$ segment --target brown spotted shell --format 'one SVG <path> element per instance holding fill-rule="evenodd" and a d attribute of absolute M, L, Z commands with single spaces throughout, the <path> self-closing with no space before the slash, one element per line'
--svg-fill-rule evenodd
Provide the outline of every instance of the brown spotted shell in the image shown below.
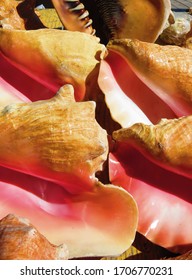
<path fill-rule="evenodd" d="M 10 214 L 0 220 L 0 260 L 60 260 L 64 260 L 68 258 L 68 252 L 67 248 L 64 244 L 59 246 L 52 245 L 27 219 L 13 215 L 14 214 Z"/>

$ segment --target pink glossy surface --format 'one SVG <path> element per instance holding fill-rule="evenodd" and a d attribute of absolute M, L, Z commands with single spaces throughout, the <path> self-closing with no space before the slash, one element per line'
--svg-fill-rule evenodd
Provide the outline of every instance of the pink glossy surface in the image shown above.
<path fill-rule="evenodd" d="M 23 217 L 28 218 L 33 225 L 51 242 L 58 245 L 64 242 L 68 247 L 70 257 L 74 257 L 90 255 L 120 254 L 130 246 L 134 239 L 137 223 L 137 208 L 135 203 L 131 196 L 124 191 L 114 187 L 106 186 L 92 186 L 92 190 L 82 192 L 76 196 L 69 193 L 62 187 L 54 183 L 1 167 L 0 168 L 0 219 L 11 213 Z"/>
<path fill-rule="evenodd" d="M 139 218 L 138 231 L 153 242 L 164 247 L 177 252 L 184 252 L 192 247 L 192 180 L 166 170 L 148 160 L 138 151 L 132 146 L 126 143 L 116 143 L 113 148 L 109 156 L 109 174 L 111 182 L 124 188 L 132 195 L 138 204 L 139 212 Z M 122 91 L 139 107 L 154 124 L 158 122 L 162 118 L 176 118 L 175 114 L 167 104 L 165 103 L 144 83 L 145 79 L 141 81 L 124 59 L 117 53 L 110 50 L 109 55 L 105 62 L 101 62 L 102 79 L 100 78 L 100 88 L 110 92 L 111 88 L 108 85 L 110 79 L 113 84 L 115 80 L 119 84 L 115 89 L 117 95 L 122 93 Z M 129 112 L 129 106 L 125 109 Z M 133 114 L 132 119 L 136 118 Z M 121 93 L 119 91 L 119 86 L 121 89 Z M 111 75 L 112 70 L 113 76 Z"/>
<path fill-rule="evenodd" d="M 138 230 L 152 241 L 169 249 L 182 252 L 192 247 L 192 181 L 182 176 L 177 175 L 161 168 L 146 159 L 138 152 L 131 147 L 119 143 L 109 156 L 109 169 L 111 182 L 124 188 L 133 195 L 138 205 L 139 211 L 139 221 Z M 70 228 L 76 226 L 86 229 L 87 225 L 101 228 L 102 225 L 104 231 L 112 231 L 116 228 L 118 234 L 121 230 L 110 224 L 114 213 L 111 209 L 111 205 L 116 205 L 117 201 L 119 205 L 119 213 L 115 218 L 119 219 L 120 212 L 125 210 L 124 206 L 122 207 L 119 199 L 107 199 L 105 191 L 100 194 L 96 193 L 94 189 L 86 194 L 80 195 L 74 197 L 65 190 L 65 188 L 53 183 L 1 167 L 0 170 L 0 211 L 1 217 L 6 216 L 11 211 L 19 215 L 26 215 L 30 220 L 36 226 L 52 240 L 61 240 L 59 230 L 65 231 L 65 227 Z M 112 55 L 107 58 L 107 61 L 110 65 L 118 83 L 121 88 L 146 114 L 155 123 L 162 117 L 175 117 L 175 115 L 169 107 L 165 104 L 142 82 L 133 73 L 120 59 L 118 60 Z M 23 94 L 33 101 L 41 99 L 47 99 L 51 97 L 55 94 L 45 87 L 36 82 L 10 64 L 2 57 L 0 57 L 0 74 L 3 79 Z M 126 215 L 130 214 L 129 209 L 127 213 L 122 213 L 122 219 L 126 220 Z M 54 238 L 49 228 L 54 228 Z M 101 205 L 105 211 L 105 218 L 100 207 Z M 109 73 L 105 72 L 106 78 Z M 123 76 L 118 74 L 123 72 Z M 87 202 L 91 199 L 90 203 Z"/>
<path fill-rule="evenodd" d="M 54 244 L 59 244 L 64 243 L 68 246 L 70 257 L 74 257 L 90 255 L 120 254 L 132 244 L 135 235 L 137 223 L 137 206 L 131 196 L 126 192 L 112 186 L 96 185 L 96 180 L 90 177 L 81 168 L 73 175 L 68 173 L 67 184 L 63 181 L 60 185 L 50 181 L 29 175 L 0 166 L 0 219 L 11 213 L 28 218 L 33 225 Z M 0 56 L 0 66 L 1 87 L 11 90 L 6 93 L 16 95 L 18 101 L 27 101 L 27 102 L 50 98 L 55 94 L 17 69 Z M 63 179 L 66 179 L 64 175 Z"/>
<path fill-rule="evenodd" d="M 154 124 L 159 122 L 161 118 L 173 118 L 177 116 L 168 105 L 164 102 L 142 81 L 138 78 L 136 74 L 121 55 L 111 50 L 110 50 L 105 62 L 107 62 L 110 67 L 113 74 L 118 85 L 124 93 L 126 95 L 137 105 L 150 120 Z M 104 84 L 106 78 L 111 79 L 110 74 L 107 70 L 107 68 L 103 65 L 101 61 L 101 67 L 103 67 L 103 75 L 106 76 L 102 78 Z M 118 95 L 118 90 L 117 93 Z M 102 88 L 102 84 L 101 87 Z"/>
<path fill-rule="evenodd" d="M 50 90 L 27 75 L 8 62 L 3 56 L 0 52 L 0 75 L 1 79 L 2 79 L 13 87 L 19 92 L 26 96 L 26 97 L 32 101 L 34 101 L 48 99 L 55 95 L 56 92 L 54 92 Z"/>
<path fill-rule="evenodd" d="M 175 174 L 159 167 L 148 160 L 137 151 L 125 144 L 119 144 L 109 157 L 109 165 L 110 179 L 113 184 L 118 185 L 124 188 L 132 195 L 138 204 L 139 212 L 139 218 L 138 231 L 150 240 L 155 243 L 176 252 L 184 252 L 192 247 L 192 180 L 186 178 Z"/>

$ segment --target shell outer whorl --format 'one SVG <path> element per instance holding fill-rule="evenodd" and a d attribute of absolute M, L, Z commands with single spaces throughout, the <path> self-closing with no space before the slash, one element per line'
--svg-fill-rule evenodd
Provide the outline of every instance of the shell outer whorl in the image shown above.
<path fill-rule="evenodd" d="M 71 85 L 66 85 L 59 90 L 56 96 L 50 99 L 28 103 L 11 104 L 1 111 L 0 118 L 1 122 L 0 149 L 0 165 L 38 177 L 45 178 L 63 184 L 69 189 L 72 181 L 81 188 L 86 179 L 88 188 L 91 182 L 94 178 L 95 172 L 102 170 L 103 164 L 106 160 L 108 152 L 108 146 L 107 135 L 97 122 L 95 118 L 95 104 L 93 101 L 81 102 L 75 102 L 73 89 Z M 30 161 L 27 160 L 30 156 Z M 74 173 L 74 176 L 69 175 Z"/>

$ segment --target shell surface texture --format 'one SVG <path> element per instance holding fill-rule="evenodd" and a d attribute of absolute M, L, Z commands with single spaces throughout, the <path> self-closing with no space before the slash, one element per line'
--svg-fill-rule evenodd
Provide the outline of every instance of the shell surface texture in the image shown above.
<path fill-rule="evenodd" d="M 170 18 L 171 5 L 169 0 L 115 0 L 111 1 L 85 0 L 52 1 L 65 30 L 48 29 L 40 24 L 30 30 L 22 20 L 32 14 L 36 20 L 33 0 L 19 1 L 20 11 L 13 3 L 13 19 L 9 13 L 10 8 L 6 0 L 0 1 L 8 11 L 7 17 L 4 13 L 1 20 L 3 26 L 0 30 L 0 128 L 0 213 L 1 223 L 0 253 L 2 259 L 16 259 L 15 252 L 12 248 L 18 246 L 20 259 L 38 258 L 46 259 L 112 256 L 123 254 L 133 243 L 137 231 L 148 240 L 176 253 L 183 253 L 192 248 L 192 224 L 191 220 L 192 206 L 192 155 L 190 150 L 192 138 L 191 128 L 192 96 L 192 53 L 190 49 L 154 43 L 162 32 Z M 19 218 L 24 213 L 29 220 L 28 225 Z M 17 216 L 7 216 L 10 212 Z M 31 251 L 26 249 L 31 244 Z M 9 235 L 11 227 L 13 235 Z M 42 253 L 42 246 L 46 249 Z"/>
<path fill-rule="evenodd" d="M 191 50 L 175 46 L 166 45 L 162 46 L 157 44 L 139 41 L 140 40 L 124 39 L 120 39 L 118 40 L 112 40 L 108 45 L 109 50 L 116 52 L 122 55 L 139 78 L 145 84 L 167 104 L 174 111 L 177 116 L 181 117 L 185 115 L 190 115 L 192 112 L 192 107 L 191 103 L 192 97 L 192 54 Z"/>
<path fill-rule="evenodd" d="M 93 101 L 83 102 L 75 102 L 73 92 L 72 86 L 67 85 L 60 89 L 56 96 L 49 100 L 35 102 L 22 104 L 12 104 L 3 108 L 1 112 L 1 149 L 0 164 L 14 169 L 45 178 L 52 178 L 53 181 L 57 181 L 69 187 L 68 191 L 70 191 L 70 185 L 72 185 L 73 178 L 71 178 L 71 174 L 77 174 L 73 176 L 78 189 L 78 177 L 81 188 L 84 185 L 80 183 L 80 177 L 84 181 L 93 179 L 95 172 L 101 170 L 103 162 L 106 160 L 108 151 L 107 134 L 97 123 L 95 119 L 95 105 Z"/>
<path fill-rule="evenodd" d="M 86 0 L 78 1 L 72 0 L 68 1 L 60 0 L 51 0 L 58 14 L 66 29 L 71 30 L 77 30 L 91 34 L 97 33 L 96 34 L 101 40 L 101 42 L 106 44 L 111 38 L 137 38 L 141 40 L 152 42 L 156 40 L 159 35 L 162 31 L 170 13 L 171 7 L 169 0 L 156 0 L 158 1 L 148 0 L 114 0 L 110 1 L 96 0 L 92 1 Z"/>
<path fill-rule="evenodd" d="M 45 86 L 54 92 L 57 92 L 62 85 L 70 83 L 75 87 L 75 100 L 82 100 L 88 90 L 91 83 L 93 75 L 97 75 L 99 62 L 106 54 L 106 49 L 104 45 L 99 43 L 99 39 L 94 36 L 80 32 L 75 32 L 64 30 L 49 29 L 27 30 L 12 30 L 0 29 L 0 49 L 2 54 L 14 65 L 25 73 Z"/>

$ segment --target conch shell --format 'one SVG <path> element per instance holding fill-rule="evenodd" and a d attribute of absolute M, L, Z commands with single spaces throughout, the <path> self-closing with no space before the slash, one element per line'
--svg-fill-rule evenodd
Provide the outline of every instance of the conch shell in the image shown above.
<path fill-rule="evenodd" d="M 90 17 L 93 21 L 93 27 L 96 31 L 96 35 L 101 38 L 101 41 L 106 44 L 110 39 L 121 38 L 136 38 L 140 40 L 150 42 L 154 42 L 162 31 L 168 19 L 171 9 L 171 4 L 169 0 L 155 0 L 157 1 L 149 0 L 120 0 L 116 1 L 112 0 L 99 0 L 95 1 L 83 0 L 82 1 L 89 13 Z"/>
<path fill-rule="evenodd" d="M 85 96 L 85 92 L 89 91 L 89 87 L 93 79 L 93 75 L 98 75 L 98 65 L 101 59 L 103 59 L 106 53 L 106 49 L 104 45 L 100 44 L 98 38 L 84 33 L 61 30 L 48 29 L 28 30 L 10 30 L 0 29 L 0 50 L 5 57 L 12 63 L 27 74 L 33 78 L 46 86 L 54 92 L 57 92 L 62 85 L 69 83 L 75 87 L 75 100 L 82 100 Z"/>
<path fill-rule="evenodd" d="M 1 109 L 0 117 L 1 121 L 0 152 L 0 165 L 57 182 L 63 185 L 63 183 L 70 193 L 70 187 L 75 181 L 76 188 L 73 188 L 73 192 L 77 192 L 86 185 L 85 182 L 91 183 L 95 178 L 95 172 L 102 170 L 102 165 L 107 158 L 108 150 L 108 144 L 106 131 L 99 126 L 95 119 L 95 105 L 94 101 L 75 103 L 73 88 L 69 84 L 61 88 L 56 96 L 49 100 L 25 103 L 12 104 Z"/>
<path fill-rule="evenodd" d="M 122 54 L 121 50 L 114 50 L 109 44 L 108 55 L 100 64 L 100 69 L 98 79 L 98 85 L 103 94 L 107 106 L 110 112 L 111 118 L 122 127 L 125 128 L 139 122 L 147 124 L 158 123 L 163 118 L 176 118 L 177 116 L 170 106 L 164 101 L 169 93 L 169 91 L 165 91 L 164 95 L 157 96 L 151 88 L 153 81 L 149 75 L 148 70 L 142 72 L 142 80 L 138 74 L 137 69 L 133 68 L 128 59 Z M 165 56 L 161 58 L 162 62 L 166 63 Z M 177 63 L 181 65 L 181 62 Z M 158 58 L 158 53 L 156 57 Z"/>
<path fill-rule="evenodd" d="M 66 244 L 69 251 L 69 258 L 92 256 L 98 256 L 119 255 L 129 248 L 134 240 L 137 227 L 138 217 L 137 205 L 131 195 L 121 188 L 110 184 L 102 185 L 95 176 L 95 172 L 101 170 L 106 163 L 108 152 L 108 144 L 106 131 L 99 126 L 95 119 L 95 105 L 94 101 L 84 102 L 75 102 L 72 86 L 66 85 L 59 91 L 58 95 L 49 100 L 34 102 L 23 100 L 23 96 L 14 87 L 14 91 L 6 81 L 10 77 L 6 61 L 1 59 L 4 71 L 0 69 L 3 77 L 1 86 L 5 92 L 7 104 L 9 102 L 8 95 L 10 91 L 11 104 L 1 108 L 2 125 L 5 124 L 8 130 L 4 132 L 7 138 L 7 142 L 3 140 L 1 148 L 3 152 L 0 170 L 0 200 L 3 206 L 0 212 L 1 219 L 9 213 L 14 213 L 19 216 L 25 215 L 48 240 L 55 245 Z M 40 85 L 33 80 L 27 80 L 25 73 L 19 73 L 24 82 L 19 84 L 19 89 L 31 99 L 40 98 Z M 11 68 L 12 80 L 17 80 L 18 76 L 15 68 Z M 27 85 L 31 94 L 25 92 Z M 30 90 L 35 87 L 37 93 Z M 13 137 L 15 142 L 14 148 L 12 145 Z M 18 104 L 12 99 L 17 99 Z M 17 196 L 23 199 L 15 199 Z M 5 151 L 8 147 L 7 154 Z"/>
<path fill-rule="evenodd" d="M 141 152 L 145 156 L 159 165 L 167 169 L 190 178 L 192 178 L 192 152 L 189 148 L 192 144 L 192 132 L 191 128 L 192 124 L 192 116 L 188 116 L 177 119 L 166 120 L 168 119 L 162 119 L 160 123 L 156 125 L 146 125 L 142 123 L 138 123 L 128 128 L 123 129 L 113 132 L 113 137 L 115 141 L 121 142 L 128 143 L 133 146 Z"/>
<path fill-rule="evenodd" d="M 139 78 L 145 84 L 167 104 L 173 111 L 179 117 L 192 114 L 192 105 L 191 101 L 192 97 L 192 54 L 191 50 L 179 47 L 180 46 L 162 46 L 157 44 L 142 42 L 138 40 L 124 39 L 120 39 L 109 42 L 108 46 L 109 50 L 118 53 L 123 56 L 134 72 Z"/>
<path fill-rule="evenodd" d="M 56 246 L 51 244 L 29 221 L 30 220 L 20 217 L 16 216 L 12 214 L 9 214 L 0 221 L 0 260 L 64 260 L 68 259 L 68 248 L 64 245 Z"/>
<path fill-rule="evenodd" d="M 10 212 L 22 217 L 24 212 L 27 218 L 51 243 L 58 246 L 64 244 L 68 247 L 69 258 L 96 257 L 122 254 L 125 251 L 131 246 L 135 238 L 138 220 L 138 212 L 136 203 L 130 194 L 121 188 L 113 185 L 93 184 L 92 189 L 86 192 L 86 186 L 81 193 L 74 195 L 65 191 L 65 189 L 57 184 L 5 168 L 0 168 L 0 198 L 1 206 L 0 217 L 2 218 Z M 72 187 L 76 188 L 75 183 Z"/>

